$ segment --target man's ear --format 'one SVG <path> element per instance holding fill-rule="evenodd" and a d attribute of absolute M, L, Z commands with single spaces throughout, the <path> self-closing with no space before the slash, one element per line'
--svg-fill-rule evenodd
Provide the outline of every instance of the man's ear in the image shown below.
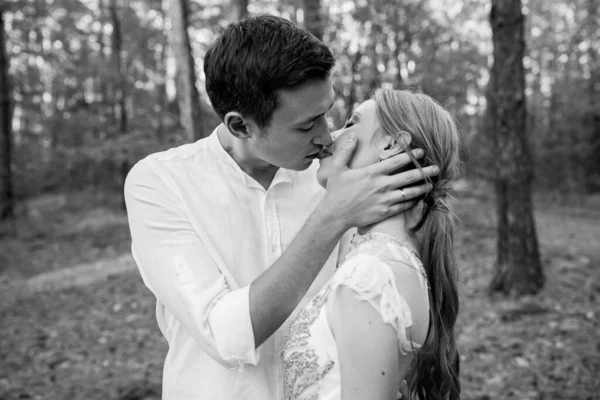
<path fill-rule="evenodd" d="M 224 118 L 224 123 L 232 134 L 239 139 L 248 139 L 251 135 L 252 129 L 251 122 L 243 117 L 239 112 L 232 111 L 227 113 Z"/>
<path fill-rule="evenodd" d="M 386 136 L 383 149 L 380 154 L 380 159 L 386 159 L 398 154 L 402 153 L 408 149 L 412 139 L 410 134 L 406 131 L 402 131 L 395 135 L 391 136 Z"/>

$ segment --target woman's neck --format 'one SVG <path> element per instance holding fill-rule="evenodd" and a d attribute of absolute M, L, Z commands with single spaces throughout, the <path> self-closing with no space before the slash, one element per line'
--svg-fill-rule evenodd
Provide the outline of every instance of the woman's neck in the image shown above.
<path fill-rule="evenodd" d="M 412 233 L 411 228 L 416 221 L 414 219 L 415 208 L 386 219 L 380 222 L 366 227 L 358 228 L 357 233 L 361 235 L 369 233 L 382 233 L 396 238 L 401 242 L 406 242 L 411 244 L 416 248 L 418 243 L 415 235 Z"/>

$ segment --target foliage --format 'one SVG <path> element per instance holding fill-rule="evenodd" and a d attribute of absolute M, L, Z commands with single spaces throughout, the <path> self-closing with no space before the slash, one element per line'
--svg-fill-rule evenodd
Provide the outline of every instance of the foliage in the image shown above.
<path fill-rule="evenodd" d="M 9 4 L 7 46 L 11 60 L 10 74 L 13 83 L 15 160 L 13 164 L 18 200 L 45 191 L 89 184 L 97 187 L 118 188 L 122 179 L 120 157 L 126 153 L 129 167 L 147 152 L 187 140 L 182 138 L 175 95 L 175 63 L 167 33 L 171 25 L 162 0 L 117 0 L 122 30 L 126 101 L 132 138 L 129 149 L 122 148 L 117 118 L 120 78 L 114 62 L 111 16 L 108 11 L 108 0 L 12 0 Z M 430 94 L 457 115 L 465 135 L 470 162 L 469 173 L 486 176 L 490 150 L 484 114 L 491 34 L 487 18 L 490 2 L 483 0 L 454 1 L 450 0 L 356 0 L 322 0 L 324 38 L 338 59 L 334 79 L 338 100 L 330 115 L 332 126 L 339 126 L 353 105 L 365 99 L 379 85 L 411 88 Z M 594 124 L 599 114 L 598 49 L 591 44 L 599 37 L 597 4 L 592 0 L 550 2 L 530 0 L 526 3 L 528 55 L 525 60 L 528 81 L 529 133 L 534 144 L 537 183 L 544 187 L 589 191 L 600 187 L 600 165 L 593 156 L 600 141 Z M 197 86 L 201 100 L 206 101 L 202 70 L 203 55 L 222 27 L 238 15 L 237 3 L 211 0 L 191 0 L 190 5 L 190 35 L 196 56 Z M 290 0 L 250 0 L 249 13 L 276 13 L 302 24 L 302 10 Z M 202 103 L 203 132 L 210 132 L 219 121 L 208 104 Z M 88 171 L 71 183 L 70 167 L 84 165 Z M 114 149 L 114 156 L 99 157 L 98 147 Z"/>

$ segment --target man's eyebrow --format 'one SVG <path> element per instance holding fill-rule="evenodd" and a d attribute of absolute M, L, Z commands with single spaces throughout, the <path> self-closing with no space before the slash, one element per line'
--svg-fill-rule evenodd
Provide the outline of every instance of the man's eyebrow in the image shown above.
<path fill-rule="evenodd" d="M 319 118 L 328 112 L 334 106 L 335 100 L 333 100 L 329 107 L 327 111 L 318 115 L 311 117 L 307 118 L 307 119 L 302 121 L 297 124 L 299 125 L 304 125 L 310 123 Z"/>

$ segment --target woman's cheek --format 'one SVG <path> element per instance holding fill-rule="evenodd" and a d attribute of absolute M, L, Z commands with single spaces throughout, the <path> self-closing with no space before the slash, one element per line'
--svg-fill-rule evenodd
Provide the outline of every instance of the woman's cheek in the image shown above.
<path fill-rule="evenodd" d="M 326 168 L 325 165 L 321 164 L 321 165 L 317 172 L 316 177 L 319 184 L 324 188 L 326 188 L 327 182 L 327 175 L 325 169 Z"/>

